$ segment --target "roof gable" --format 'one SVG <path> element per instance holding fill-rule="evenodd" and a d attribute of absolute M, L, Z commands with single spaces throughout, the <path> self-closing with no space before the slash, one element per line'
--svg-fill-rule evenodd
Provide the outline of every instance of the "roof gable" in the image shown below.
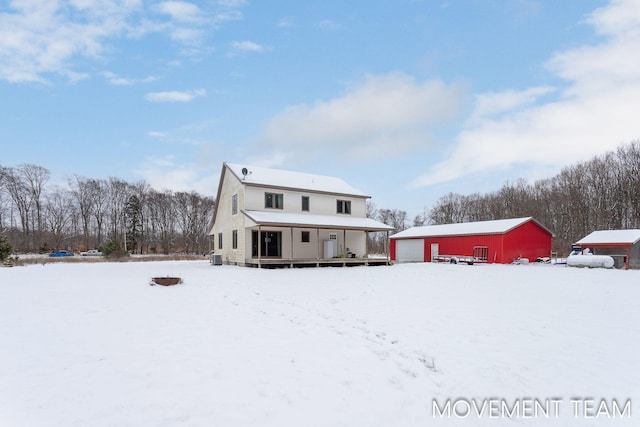
<path fill-rule="evenodd" d="M 626 230 L 602 230 L 594 231 L 574 244 L 580 245 L 599 244 L 628 244 L 632 245 L 640 241 L 640 229 L 628 229 Z"/>
<path fill-rule="evenodd" d="M 491 234 L 503 234 L 527 222 L 532 221 L 542 228 L 542 229 L 550 234 L 553 234 L 531 217 L 495 220 L 448 224 L 413 227 L 393 235 L 389 238 L 409 238 L 432 237 L 457 236 L 468 235 Z"/>
<path fill-rule="evenodd" d="M 370 197 L 361 191 L 349 185 L 342 179 L 328 176 L 274 169 L 230 163 L 223 163 L 243 184 L 248 185 L 262 186 L 295 189 L 299 190 L 328 193 L 347 195 L 361 197 Z M 242 171 L 245 167 L 248 172 L 245 176 Z"/>

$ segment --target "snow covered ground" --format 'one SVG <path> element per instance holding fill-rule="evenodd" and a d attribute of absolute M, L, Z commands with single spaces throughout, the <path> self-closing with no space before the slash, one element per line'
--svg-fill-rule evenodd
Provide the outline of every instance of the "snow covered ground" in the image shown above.
<path fill-rule="evenodd" d="M 228 266 L 210 266 L 207 261 L 175 261 L 171 262 L 50 264 L 0 269 L 0 426 L 416 426 L 437 425 L 484 426 L 543 425 L 565 426 L 640 425 L 640 271 L 578 269 L 549 265 L 467 265 L 410 264 L 374 267 L 262 270 Z M 558 402 L 547 418 L 521 410 L 511 419 L 498 412 L 467 413 L 472 403 L 505 404 L 522 409 L 533 399 Z M 184 284 L 172 287 L 148 286 L 151 276 L 182 276 Z M 621 417 L 602 412 L 601 401 L 610 411 L 615 402 L 629 405 Z M 456 411 L 442 418 L 434 411 L 433 401 L 443 409 L 448 401 Z"/>

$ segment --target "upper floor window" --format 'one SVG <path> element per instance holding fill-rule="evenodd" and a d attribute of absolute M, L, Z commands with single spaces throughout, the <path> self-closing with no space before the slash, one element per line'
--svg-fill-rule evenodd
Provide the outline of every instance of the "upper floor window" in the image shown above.
<path fill-rule="evenodd" d="M 283 209 L 283 194 L 271 193 L 265 193 L 265 208 L 268 208 Z"/>
<path fill-rule="evenodd" d="M 337 200 L 337 213 L 347 214 L 351 214 L 351 201 L 341 200 Z"/>
<path fill-rule="evenodd" d="M 304 211 L 309 211 L 309 205 L 310 207 L 309 200 L 309 196 L 302 196 L 301 201 L 301 210 Z"/>
<path fill-rule="evenodd" d="M 310 232 L 308 231 L 301 231 L 301 242 L 306 243 L 310 242 Z"/>
<path fill-rule="evenodd" d="M 238 210 L 238 195 L 236 194 L 235 193 L 232 197 L 231 203 L 232 205 L 232 213 L 233 215 L 237 214 Z"/>

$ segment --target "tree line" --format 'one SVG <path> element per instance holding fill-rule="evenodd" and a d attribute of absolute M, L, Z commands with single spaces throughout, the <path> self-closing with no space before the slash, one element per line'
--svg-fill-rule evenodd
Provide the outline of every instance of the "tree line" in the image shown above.
<path fill-rule="evenodd" d="M 12 245 L 14 252 L 48 252 L 55 249 L 82 250 L 107 248 L 116 252 L 169 254 L 177 252 L 192 253 L 208 253 L 208 233 L 216 200 L 193 192 L 157 191 L 144 182 L 129 183 L 118 178 L 96 179 L 75 175 L 68 179 L 65 186 L 49 185 L 50 173 L 46 168 L 31 164 L 23 164 L 16 167 L 0 167 L 0 235 Z"/>
<path fill-rule="evenodd" d="M 533 217 L 554 234 L 552 250 L 564 256 L 570 251 L 571 244 L 595 230 L 640 228 L 640 141 L 634 141 L 590 160 L 565 167 L 555 176 L 530 183 L 523 179 L 505 183 L 499 190 L 485 194 L 476 193 L 468 194 L 449 193 L 439 198 L 434 205 L 413 219 L 412 226 L 455 223 L 525 217 Z M 368 208 L 367 215 L 393 227 L 398 232 L 410 227 L 406 212 L 398 209 L 376 209 L 372 203 Z M 370 243 L 374 247 L 381 247 L 380 236 L 373 236 Z"/>
<path fill-rule="evenodd" d="M 53 249 L 85 250 L 110 245 L 118 250 L 143 253 L 206 253 L 208 249 L 208 234 L 216 200 L 191 192 L 157 191 L 144 182 L 128 183 L 118 178 L 94 179 L 77 176 L 68 179 L 65 187 L 48 184 L 50 173 L 46 168 L 30 164 L 24 164 L 17 167 L 0 167 L 0 235 L 10 242 L 16 252 L 46 252 Z M 529 183 L 523 179 L 505 183 L 499 190 L 485 194 L 475 193 L 469 194 L 447 193 L 410 222 L 406 211 L 399 209 L 378 209 L 373 202 L 367 202 L 366 216 L 392 226 L 397 233 L 411 226 L 430 225 L 522 217 L 533 217 L 554 234 L 553 249 L 562 255 L 569 252 L 571 244 L 595 230 L 640 228 L 640 141 L 635 141 L 589 160 L 566 167 L 553 177 Z M 369 252 L 383 251 L 386 244 L 386 233 L 370 233 Z"/>

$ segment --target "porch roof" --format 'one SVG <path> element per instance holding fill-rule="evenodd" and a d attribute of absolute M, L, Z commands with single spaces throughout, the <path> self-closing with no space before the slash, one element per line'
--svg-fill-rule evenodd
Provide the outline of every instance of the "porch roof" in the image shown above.
<path fill-rule="evenodd" d="M 387 225 L 369 218 L 352 217 L 347 215 L 325 215 L 294 213 L 264 211 L 248 210 L 241 210 L 247 217 L 258 225 L 286 227 L 301 227 L 331 229 L 341 229 L 371 231 L 390 231 L 394 228 Z"/>
<path fill-rule="evenodd" d="M 612 244 L 614 245 L 618 244 L 633 245 L 640 241 L 640 229 L 627 229 L 625 230 L 598 230 L 593 232 L 576 242 L 574 243 L 577 245 L 591 245 L 595 244 L 602 245 Z"/>

